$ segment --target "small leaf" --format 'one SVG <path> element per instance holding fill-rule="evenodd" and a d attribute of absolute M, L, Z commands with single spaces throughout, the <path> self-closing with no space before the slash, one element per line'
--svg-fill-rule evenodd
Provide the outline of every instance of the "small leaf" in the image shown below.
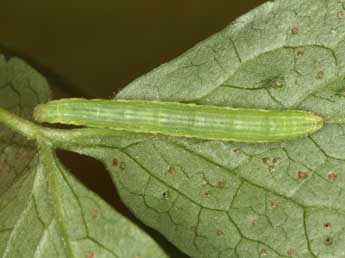
<path fill-rule="evenodd" d="M 145 233 L 132 223 L 115 211 L 96 195 L 88 190 L 68 173 L 56 157 L 50 145 L 38 136 L 40 147 L 38 153 L 35 143 L 5 128 L 1 124 L 0 131 L 0 257 L 4 258 L 33 257 L 73 257 L 90 258 L 107 257 L 136 258 L 167 257 L 159 246 Z M 0 56 L 0 106 L 12 111 L 26 118 L 30 118 L 34 105 L 49 100 L 49 88 L 44 78 L 22 61 L 15 59 L 6 60 Z"/>

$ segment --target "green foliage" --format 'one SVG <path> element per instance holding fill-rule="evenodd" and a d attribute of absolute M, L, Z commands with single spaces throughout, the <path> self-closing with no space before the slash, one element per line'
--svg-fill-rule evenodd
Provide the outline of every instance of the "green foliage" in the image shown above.
<path fill-rule="evenodd" d="M 116 98 L 178 101 L 248 108 L 287 109 L 300 109 L 317 113 L 324 117 L 336 118 L 315 135 L 295 141 L 266 144 L 248 144 L 135 134 L 99 129 L 81 129 L 69 131 L 52 131 L 30 127 L 38 136 L 26 135 L 36 139 L 41 147 L 37 157 L 32 144 L 23 140 L 6 129 L 1 129 L 1 159 L 9 161 L 16 173 L 3 173 L 0 184 L 0 253 L 4 257 L 79 257 L 90 249 L 96 252 L 114 252 L 125 258 L 126 252 L 116 246 L 119 237 L 96 230 L 112 228 L 118 233 L 118 228 L 110 222 L 90 221 L 89 212 L 97 206 L 108 220 L 121 217 L 91 193 L 87 191 L 61 167 L 50 146 L 63 148 L 91 156 L 103 162 L 112 177 L 123 200 L 138 218 L 161 233 L 178 248 L 192 257 L 205 258 L 251 258 L 256 257 L 343 258 L 345 251 L 345 176 L 345 125 L 340 123 L 345 118 L 345 62 L 345 2 L 333 0 L 278 0 L 268 2 L 240 18 L 222 31 L 197 45 L 178 58 L 137 79 L 118 94 Z M 14 101 L 18 96 L 27 97 L 18 90 L 12 90 L 3 98 L 4 83 L 10 74 L 15 78 L 23 78 L 23 70 L 13 73 L 8 72 L 9 63 L 0 65 L 0 105 L 8 109 L 27 106 Z M 128 239 L 124 235 L 120 242 L 130 251 L 146 238 L 148 250 L 158 250 L 156 244 L 127 221 L 122 223 L 139 232 Z M 22 162 L 15 161 L 17 151 L 24 149 L 27 154 Z M 0 114 L 0 120 L 13 128 L 18 128 Z M 23 91 L 27 90 L 27 80 L 23 80 Z M 45 95 L 30 106 L 47 99 Z M 140 254 L 141 257 L 154 257 L 150 254 Z M 40 83 L 29 83 L 32 88 Z"/>
<path fill-rule="evenodd" d="M 0 127 L 0 258 L 62 257 L 83 257 L 87 258 L 100 257 L 129 258 L 140 257 L 144 258 L 159 257 L 167 257 L 160 248 L 152 239 L 136 226 L 118 213 L 69 174 L 56 157 L 53 148 L 39 136 L 39 130 L 33 125 L 14 117 L 7 116 L 3 110 L 0 114 L 2 122 L 8 125 L 30 137 L 37 137 L 37 142 L 31 141 L 18 134 L 3 127 Z M 49 89 L 45 79 L 23 62 L 17 59 L 7 61 L 1 56 L 0 61 L 0 106 L 29 119 L 34 106 L 49 99 Z"/>

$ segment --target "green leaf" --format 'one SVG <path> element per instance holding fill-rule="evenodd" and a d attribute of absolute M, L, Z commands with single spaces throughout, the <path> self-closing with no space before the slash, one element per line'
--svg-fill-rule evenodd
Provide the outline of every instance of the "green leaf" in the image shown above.
<path fill-rule="evenodd" d="M 36 104 L 47 101 L 50 97 L 50 91 L 44 78 L 22 61 L 14 57 L 8 61 L 0 54 L 0 107 L 30 120 L 33 109 Z M 8 191 L 13 185 L 15 181 L 31 171 L 36 162 L 36 150 L 33 143 L 22 136 L 0 125 L 0 199 L 4 192 Z"/>
<path fill-rule="evenodd" d="M 5 258 L 74 257 L 97 258 L 95 257 L 135 258 L 167 257 L 159 246 L 144 232 L 114 210 L 96 195 L 88 190 L 68 173 L 56 157 L 54 151 L 44 135 L 44 130 L 26 121 L 0 110 L 0 120 L 7 125 L 31 138 L 36 138 L 37 142 L 31 141 L 16 133 L 7 129 L 1 125 L 0 132 L 0 257 Z M 6 60 L 0 56 L 0 106 L 29 119 L 34 106 L 49 99 L 49 88 L 45 79 L 25 63 L 17 59 Z M 40 143 L 37 151 L 37 143 Z"/>
<path fill-rule="evenodd" d="M 69 141 L 65 147 L 97 158 L 105 164 L 117 186 L 123 200 L 138 218 L 148 225 L 163 233 L 172 243 L 191 256 L 207 258 L 218 257 L 246 258 L 259 257 L 327 257 L 340 258 L 345 256 L 345 147 L 344 124 L 327 124 L 317 135 L 296 141 L 267 144 L 245 144 L 133 134 L 109 132 L 102 130 L 76 131 L 68 137 Z M 301 109 L 315 112 L 327 117 L 345 117 L 345 9 L 345 2 L 336 0 L 278 0 L 268 2 L 238 19 L 225 29 L 197 45 L 178 58 L 137 79 L 118 94 L 117 98 L 179 101 L 252 108 L 262 108 Z"/>

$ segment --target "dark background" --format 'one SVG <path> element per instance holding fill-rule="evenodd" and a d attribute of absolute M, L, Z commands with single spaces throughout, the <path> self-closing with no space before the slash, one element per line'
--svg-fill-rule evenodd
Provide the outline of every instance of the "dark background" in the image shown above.
<path fill-rule="evenodd" d="M 46 76 L 54 87 L 55 97 L 111 98 L 118 91 L 139 76 L 176 57 L 200 41 L 221 30 L 237 17 L 264 2 L 264 0 L 214 0 L 210 1 L 184 0 L 167 1 L 157 0 L 97 0 L 61 0 L 57 1 L 37 0 L 28 1 L 10 0 L 1 0 L 0 17 L 0 47 L 8 53 L 18 55 L 26 60 Z M 60 156 L 67 167 L 91 189 L 124 214 L 139 224 L 120 202 L 110 178 L 100 163 L 86 157 L 60 151 Z M 156 239 L 169 250 L 173 257 L 184 257 L 175 250 L 157 234 L 153 234 Z"/>

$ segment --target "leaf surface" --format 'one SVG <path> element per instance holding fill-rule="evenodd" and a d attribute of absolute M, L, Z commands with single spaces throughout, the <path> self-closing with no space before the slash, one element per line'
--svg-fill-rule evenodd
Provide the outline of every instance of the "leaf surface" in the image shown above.
<path fill-rule="evenodd" d="M 43 140 L 39 142 L 39 150 L 35 141 L 31 141 L 1 125 L 0 130 L 0 258 L 41 258 L 45 257 L 68 258 L 78 257 L 93 258 L 138 258 L 167 257 L 159 246 L 144 232 L 113 209 L 69 174 L 56 157 L 54 151 L 48 143 Z M 33 107 L 39 103 L 46 102 L 50 96 L 49 88 L 45 79 L 20 59 L 13 58 L 8 61 L 0 56 L 0 106 L 27 119 L 31 118 Z"/>
<path fill-rule="evenodd" d="M 113 133 L 102 130 L 88 134 L 76 133 L 68 148 L 100 159 L 110 172 L 125 203 L 145 223 L 161 232 L 174 244 L 192 257 L 212 258 L 293 257 L 341 258 L 345 256 L 345 173 L 345 128 L 343 124 L 328 124 L 318 133 L 310 137 L 294 141 L 266 144 L 245 144 L 122 133 Z M 277 109 L 301 109 L 315 112 L 326 117 L 344 117 L 345 111 L 345 62 L 345 2 L 333 0 L 280 0 L 268 2 L 238 19 L 222 31 L 205 40 L 174 60 L 137 79 L 118 94 L 117 98 L 178 101 L 239 107 Z"/>

